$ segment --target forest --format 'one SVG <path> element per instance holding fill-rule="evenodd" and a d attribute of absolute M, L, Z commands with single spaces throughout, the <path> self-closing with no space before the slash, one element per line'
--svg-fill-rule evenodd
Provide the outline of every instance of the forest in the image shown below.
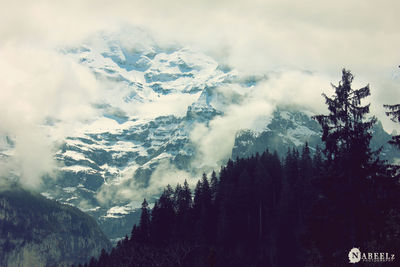
<path fill-rule="evenodd" d="M 371 129 L 377 120 L 369 114 L 369 105 L 362 105 L 362 100 L 371 94 L 369 86 L 358 89 L 352 89 L 353 74 L 343 68 L 341 81 L 337 86 L 333 85 L 335 92 L 333 96 L 322 95 L 330 113 L 313 117 L 321 125 L 323 146 L 312 150 L 306 142 L 302 148 L 290 148 L 282 159 L 276 152 L 268 151 L 248 158 L 231 160 L 216 173 L 202 176 L 193 191 L 186 182 L 175 187 L 167 186 L 151 210 L 146 200 L 143 201 L 140 222 L 133 226 L 131 235 L 124 238 L 110 251 L 103 250 L 100 256 L 78 266 L 317 266 L 343 266 L 349 263 L 349 250 L 357 248 L 364 252 L 382 252 L 399 257 L 400 237 L 399 167 L 380 159 L 380 150 L 373 151 L 370 147 Z M 399 123 L 400 105 L 385 105 L 387 113 L 395 123 Z M 395 260 L 376 260 L 371 266 L 388 266 L 397 264 Z M 400 136 L 393 136 L 391 143 L 400 149 Z"/>

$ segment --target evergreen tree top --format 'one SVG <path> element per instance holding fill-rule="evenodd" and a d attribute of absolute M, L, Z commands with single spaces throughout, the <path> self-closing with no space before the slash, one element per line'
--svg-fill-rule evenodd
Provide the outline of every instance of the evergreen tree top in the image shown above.
<path fill-rule="evenodd" d="M 318 115 L 313 117 L 321 125 L 323 133 L 322 136 L 322 141 L 325 142 L 325 153 L 328 159 L 334 159 L 353 150 L 360 150 L 356 146 L 361 147 L 365 150 L 369 150 L 369 143 L 372 136 L 369 131 L 376 122 L 375 116 L 365 121 L 365 116 L 369 111 L 370 104 L 362 106 L 361 100 L 370 95 L 370 90 L 369 85 L 359 89 L 352 89 L 351 84 L 354 78 L 350 71 L 342 69 L 342 78 L 338 86 L 332 85 L 335 89 L 335 93 L 332 97 L 328 97 L 325 93 L 323 96 L 328 107 L 329 115 Z"/>

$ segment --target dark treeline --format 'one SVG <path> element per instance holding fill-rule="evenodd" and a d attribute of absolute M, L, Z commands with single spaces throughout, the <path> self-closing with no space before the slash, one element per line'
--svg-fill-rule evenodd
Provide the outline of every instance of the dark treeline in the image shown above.
<path fill-rule="evenodd" d="M 98 259 L 93 258 L 86 266 L 342 266 L 349 263 L 348 253 L 353 246 L 367 252 L 388 252 L 399 256 L 400 240 L 400 204 L 397 168 L 379 159 L 379 151 L 371 151 L 370 146 L 371 130 L 376 118 L 365 119 L 370 106 L 361 106 L 361 99 L 369 95 L 369 86 L 353 91 L 351 84 L 353 77 L 350 72 L 343 70 L 342 81 L 335 88 L 335 94 L 332 98 L 324 95 L 330 114 L 314 117 L 322 126 L 324 147 L 311 151 L 306 143 L 300 150 L 290 149 L 282 160 L 274 153 L 267 152 L 245 159 L 229 160 L 226 166 L 222 167 L 218 176 L 214 171 L 209 178 L 204 174 L 192 193 L 187 183 L 175 187 L 167 186 L 151 211 L 145 199 L 142 205 L 141 222 L 133 227 L 131 236 L 121 240 L 108 254 L 104 249 Z"/>

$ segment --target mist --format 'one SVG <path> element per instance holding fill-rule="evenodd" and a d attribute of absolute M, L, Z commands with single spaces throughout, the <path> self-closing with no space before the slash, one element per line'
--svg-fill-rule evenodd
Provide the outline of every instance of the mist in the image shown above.
<path fill-rule="evenodd" d="M 101 31 L 115 31 L 129 26 L 140 27 L 153 36 L 156 42 L 162 45 L 177 44 L 202 51 L 222 63 L 230 66 L 241 74 L 258 75 L 274 72 L 267 80 L 243 93 L 242 103 L 229 105 L 224 111 L 225 115 L 215 118 L 208 127 L 197 125 L 190 138 L 198 147 L 199 159 L 207 159 L 202 163 L 209 166 L 229 156 L 236 130 L 248 127 L 260 127 L 278 104 L 297 104 L 318 112 L 325 111 L 321 92 L 331 93 L 330 83 L 338 84 L 343 66 L 353 71 L 356 88 L 370 84 L 371 90 L 371 112 L 381 119 L 386 130 L 390 131 L 397 128 L 384 114 L 383 104 L 395 104 L 400 97 L 399 85 L 400 40 L 398 11 L 400 7 L 399 1 L 374 1 L 366 0 L 325 2 L 311 1 L 217 1 L 110 1 L 100 0 L 58 2 L 45 0 L 32 2 L 18 1 L 6 2 L 0 13 L 0 135 L 12 137 L 15 142 L 15 154 L 9 164 L 2 166 L 0 172 L 3 177 L 9 175 L 10 168 L 19 170 L 22 183 L 30 187 L 40 186 L 42 175 L 53 172 L 56 165 L 52 156 L 57 145 L 48 136 L 68 136 L 79 123 L 89 120 L 97 115 L 91 104 L 97 101 L 97 95 L 103 88 L 91 72 L 59 52 L 63 47 L 78 45 L 89 36 Z M 170 112 L 185 113 L 184 109 L 170 108 L 178 100 L 173 98 L 159 107 L 144 106 L 136 113 L 142 115 L 149 113 L 154 116 Z M 62 121 L 64 126 L 51 128 L 44 126 L 50 117 L 53 122 Z M 226 137 L 226 144 L 215 151 L 216 145 L 222 137 Z M 221 88 L 223 94 L 228 95 L 230 90 Z M 190 103 L 191 99 L 185 99 L 185 105 Z"/>
<path fill-rule="evenodd" d="M 87 70 L 68 59 L 52 51 L 44 50 L 40 48 L 33 48 L 21 43 L 22 47 L 14 45 L 2 45 L 0 52 L 1 61 L 0 66 L 1 93 L 0 104 L 0 135 L 9 137 L 15 144 L 14 153 L 0 171 L 1 175 L 6 177 L 10 175 L 9 171 L 14 169 L 21 178 L 20 182 L 29 187 L 38 187 L 44 174 L 53 172 L 55 167 L 54 156 L 54 145 L 49 138 L 50 131 L 58 131 L 62 138 L 70 133 L 68 123 L 73 123 L 78 119 L 84 118 L 92 111 L 87 101 L 95 90 L 96 80 Z M 48 120 L 56 122 L 62 120 L 64 123 L 62 129 L 55 127 L 50 128 L 45 125 Z"/>
<path fill-rule="evenodd" d="M 100 189 L 96 195 L 96 199 L 102 204 L 120 204 L 133 203 L 134 207 L 141 203 L 145 197 L 148 201 L 152 201 L 152 197 L 156 196 L 162 191 L 165 186 L 170 185 L 174 188 L 178 183 L 183 185 L 186 180 L 191 187 L 194 187 L 199 177 L 183 170 L 179 170 L 168 161 L 170 160 L 161 160 L 159 164 L 152 173 L 148 181 L 148 185 L 144 187 L 141 183 L 133 179 L 134 172 L 137 170 L 137 166 L 133 166 L 122 173 L 116 183 L 110 184 L 104 184 Z"/>

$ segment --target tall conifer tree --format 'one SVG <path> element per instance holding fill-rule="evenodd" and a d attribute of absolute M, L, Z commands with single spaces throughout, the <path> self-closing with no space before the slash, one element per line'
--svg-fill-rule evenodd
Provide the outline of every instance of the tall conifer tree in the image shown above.
<path fill-rule="evenodd" d="M 366 118 L 369 111 L 369 104 L 361 105 L 362 100 L 370 95 L 370 89 L 368 85 L 359 89 L 353 89 L 352 84 L 354 77 L 351 72 L 343 69 L 342 78 L 338 86 L 332 85 L 336 93 L 331 97 L 323 94 L 329 111 L 329 115 L 318 115 L 314 117 L 322 127 L 322 140 L 325 145 L 324 152 L 326 160 L 325 176 L 321 181 L 321 193 L 318 204 L 313 212 L 314 225 L 312 226 L 315 237 L 314 241 L 318 244 L 320 251 L 324 257 L 325 263 L 331 263 L 338 264 L 346 253 L 339 247 L 365 246 L 371 229 L 368 223 L 374 215 L 370 212 L 375 209 L 367 207 L 374 202 L 373 184 L 383 165 L 377 156 L 379 151 L 373 152 L 370 148 L 370 143 L 372 136 L 371 129 L 376 121 L 376 117 Z M 323 229 L 330 229 L 329 233 L 322 233 Z"/>
<path fill-rule="evenodd" d="M 357 176 L 365 178 L 374 155 L 369 146 L 372 135 L 370 130 L 376 121 L 375 117 L 367 119 L 365 118 L 369 111 L 370 104 L 361 105 L 361 100 L 370 95 L 370 90 L 369 85 L 355 90 L 351 88 L 354 77 L 349 70 L 342 69 L 342 78 L 338 86 L 332 85 L 336 92 L 331 98 L 324 94 L 325 101 L 328 106 L 329 115 L 320 115 L 314 116 L 321 126 L 323 131 L 322 140 L 325 144 L 324 152 L 328 161 L 334 169 L 338 166 L 341 166 L 340 170 L 343 170 L 347 173 L 342 173 L 348 178 Z"/>
<path fill-rule="evenodd" d="M 139 237 L 141 242 L 147 242 L 149 241 L 150 231 L 150 213 L 146 199 L 145 198 L 142 204 L 140 221 L 139 225 L 140 233 Z"/>

